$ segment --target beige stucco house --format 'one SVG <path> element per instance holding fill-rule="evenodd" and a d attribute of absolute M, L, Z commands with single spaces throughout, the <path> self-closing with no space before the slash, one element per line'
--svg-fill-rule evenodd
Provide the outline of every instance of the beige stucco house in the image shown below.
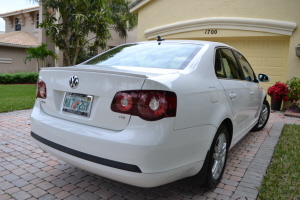
<path fill-rule="evenodd" d="M 295 48 L 300 42 L 300 31 L 298 27 L 300 23 L 300 17 L 299 12 L 300 4 L 300 0 L 263 0 L 259 1 L 239 0 L 224 0 L 220 1 L 192 0 L 185 1 L 179 0 L 136 0 L 130 6 L 132 13 L 138 14 L 138 41 L 151 40 L 155 40 L 159 34 L 165 39 L 186 39 L 215 41 L 229 44 L 237 49 L 246 56 L 253 67 L 256 73 L 265 73 L 269 75 L 272 80 L 264 85 L 265 90 L 271 85 L 278 81 L 284 82 L 295 76 L 300 77 L 300 60 L 295 54 Z"/>
<path fill-rule="evenodd" d="M 0 35 L 0 73 L 18 72 L 29 71 L 36 71 L 37 69 L 35 61 L 27 62 L 27 64 L 24 64 L 23 60 L 27 54 L 25 50 L 30 47 L 35 47 L 39 45 L 38 37 L 39 35 L 39 30 L 38 26 L 39 20 L 39 6 L 16 11 L 0 14 L 0 15 L 5 21 L 5 33 Z"/>
<path fill-rule="evenodd" d="M 63 66 L 62 52 L 51 43 L 45 34 L 45 30 L 38 27 L 39 23 L 46 17 L 42 14 L 46 12 L 41 4 L 38 6 L 24 9 L 1 14 L 0 15 L 5 21 L 5 33 L 0 35 L 0 73 L 22 72 L 27 71 L 37 71 L 37 65 L 35 59 L 25 65 L 23 61 L 26 56 L 27 56 L 26 49 L 30 47 L 34 47 L 38 46 L 42 43 L 48 43 L 48 49 L 55 50 L 58 55 L 60 59 L 57 62 L 50 58 L 46 59 L 47 66 Z M 128 37 L 125 39 L 120 38 L 113 28 L 111 28 L 110 31 L 112 35 L 112 40 L 108 41 L 107 46 L 108 49 L 125 43 L 135 42 L 137 37 L 137 31 L 136 29 L 132 31 L 128 32 Z M 98 53 L 105 51 L 99 48 Z M 92 34 L 88 37 L 91 39 L 94 37 Z"/>
<path fill-rule="evenodd" d="M 25 65 L 23 59 L 27 56 L 26 49 L 33 46 L 38 46 L 38 41 L 36 37 L 27 32 L 21 31 L 14 31 L 16 32 L 12 32 L 0 35 L 0 73 L 22 72 L 27 71 L 36 71 L 37 69 L 36 62 L 34 61 L 28 61 Z"/>

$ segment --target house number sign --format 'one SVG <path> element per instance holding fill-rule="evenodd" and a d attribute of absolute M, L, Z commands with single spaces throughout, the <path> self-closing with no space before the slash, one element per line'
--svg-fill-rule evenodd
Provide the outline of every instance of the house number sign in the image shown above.
<path fill-rule="evenodd" d="M 205 30 L 205 34 L 217 34 L 217 30 Z"/>

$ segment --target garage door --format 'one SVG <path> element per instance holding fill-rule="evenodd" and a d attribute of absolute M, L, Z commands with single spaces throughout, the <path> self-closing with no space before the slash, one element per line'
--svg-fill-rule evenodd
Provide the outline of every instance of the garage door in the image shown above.
<path fill-rule="evenodd" d="M 247 58 L 254 70 L 256 74 L 261 73 L 268 74 L 271 80 L 269 83 L 262 84 L 266 92 L 267 88 L 274 84 L 276 81 L 285 82 L 286 80 L 286 75 L 288 55 L 289 37 L 252 37 L 246 38 L 242 37 L 240 38 L 209 38 L 210 41 L 222 42 L 231 46 L 235 48 L 241 52 Z"/>

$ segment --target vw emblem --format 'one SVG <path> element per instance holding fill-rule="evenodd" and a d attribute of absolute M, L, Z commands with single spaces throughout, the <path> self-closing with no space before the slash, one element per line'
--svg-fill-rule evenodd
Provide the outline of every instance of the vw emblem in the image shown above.
<path fill-rule="evenodd" d="M 77 87 L 79 84 L 79 78 L 76 76 L 71 76 L 69 82 L 70 87 L 73 89 L 77 88 Z"/>

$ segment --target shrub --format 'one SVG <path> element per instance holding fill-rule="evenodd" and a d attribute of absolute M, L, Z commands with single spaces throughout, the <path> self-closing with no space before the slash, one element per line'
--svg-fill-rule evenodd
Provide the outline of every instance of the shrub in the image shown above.
<path fill-rule="evenodd" d="M 300 98 L 300 78 L 293 77 L 291 80 L 287 81 L 288 91 L 288 97 L 289 101 L 294 102 L 299 100 Z"/>
<path fill-rule="evenodd" d="M 7 84 L 24 83 L 36 83 L 38 78 L 38 73 L 34 72 L 25 72 L 23 73 L 0 73 L 0 84 Z"/>

